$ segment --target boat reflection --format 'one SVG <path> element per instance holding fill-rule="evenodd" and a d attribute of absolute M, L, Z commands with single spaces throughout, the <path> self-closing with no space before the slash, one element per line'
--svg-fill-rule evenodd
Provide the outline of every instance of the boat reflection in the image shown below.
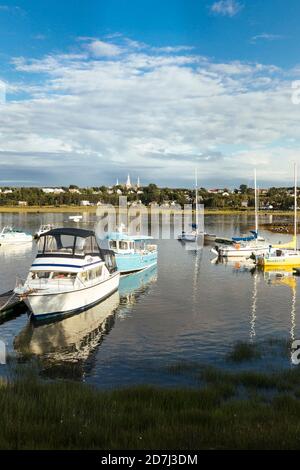
<path fill-rule="evenodd" d="M 120 290 L 98 305 L 86 311 L 57 321 L 40 325 L 30 321 L 14 340 L 14 349 L 21 357 L 31 359 L 36 358 L 42 374 L 51 377 L 83 378 L 86 373 L 93 369 L 95 361 L 95 355 L 104 338 L 111 330 L 115 324 L 116 314 L 121 315 L 124 310 L 122 306 L 128 307 L 136 303 L 137 299 L 148 291 L 149 285 L 157 279 L 157 273 L 156 268 L 124 277 L 120 283 Z"/>
<path fill-rule="evenodd" d="M 121 299 L 121 306 L 133 306 L 141 296 L 145 294 L 148 290 L 151 284 L 155 283 L 157 280 L 157 265 L 152 267 L 144 270 L 127 276 L 121 276 L 120 281 L 119 287 L 119 291 Z"/>
<path fill-rule="evenodd" d="M 269 285 L 276 286 L 282 286 L 289 287 L 292 293 L 291 302 L 291 308 L 290 313 L 291 319 L 290 336 L 292 342 L 295 338 L 296 318 L 296 311 L 297 289 L 297 279 L 294 274 L 292 267 L 288 267 L 277 269 L 278 270 L 265 267 L 263 272 L 264 274 L 264 278 Z"/>
<path fill-rule="evenodd" d="M 81 313 L 51 323 L 45 324 L 37 325 L 30 321 L 15 339 L 14 344 L 15 351 L 26 357 L 38 356 L 41 360 L 43 369 L 50 369 L 52 365 L 67 364 L 76 364 L 79 366 L 87 360 L 102 342 L 104 335 L 110 331 L 114 323 L 115 317 L 114 313 L 119 305 L 119 293 L 117 292 L 98 305 Z"/>

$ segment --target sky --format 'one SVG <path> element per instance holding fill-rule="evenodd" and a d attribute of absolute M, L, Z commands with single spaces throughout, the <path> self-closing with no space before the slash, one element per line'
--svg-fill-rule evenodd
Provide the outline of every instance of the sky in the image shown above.
<path fill-rule="evenodd" d="M 97 186 L 125 181 L 129 172 L 134 183 L 139 175 L 142 184 L 156 183 L 160 186 L 189 187 L 193 186 L 194 168 L 198 169 L 199 185 L 206 187 L 234 187 L 243 184 L 253 184 L 253 172 L 256 167 L 260 187 L 293 185 L 293 161 L 300 161 L 300 27 L 300 0 L 65 0 L 15 0 L 0 0 L 0 185 L 29 186 L 47 186 L 77 184 L 81 186 Z"/>

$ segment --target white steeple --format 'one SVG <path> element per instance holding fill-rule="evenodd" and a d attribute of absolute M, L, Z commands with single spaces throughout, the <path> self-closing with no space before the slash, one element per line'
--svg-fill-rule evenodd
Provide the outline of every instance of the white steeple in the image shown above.
<path fill-rule="evenodd" d="M 128 189 L 132 187 L 131 186 L 130 175 L 128 174 L 126 185 L 126 189 L 127 187 Z"/>
<path fill-rule="evenodd" d="M 137 182 L 137 188 L 140 188 L 140 178 L 138 175 Z"/>

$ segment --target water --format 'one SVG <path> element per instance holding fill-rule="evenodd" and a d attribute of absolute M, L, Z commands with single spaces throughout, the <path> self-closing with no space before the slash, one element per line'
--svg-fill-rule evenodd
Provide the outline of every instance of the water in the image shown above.
<path fill-rule="evenodd" d="M 183 374 L 170 373 L 170 367 L 176 364 L 208 364 L 220 367 L 267 370 L 291 366 L 290 355 L 287 346 L 292 339 L 300 339 L 299 304 L 297 297 L 299 278 L 290 276 L 279 277 L 272 274 L 255 271 L 252 266 L 242 262 L 212 263 L 211 244 L 199 252 L 188 250 L 176 240 L 159 240 L 158 267 L 142 273 L 122 278 L 119 293 L 89 311 L 55 323 L 34 327 L 28 320 L 25 314 L 0 324 L 0 339 L 4 340 L 10 355 L 23 363 L 37 357 L 41 375 L 45 377 L 70 377 L 105 388 L 145 383 L 170 386 L 193 385 L 193 378 Z M 16 274 L 24 278 L 36 253 L 34 248 L 0 249 L 0 292 L 14 287 Z M 9 223 L 33 233 L 41 223 L 69 224 L 67 214 L 3 214 L 0 219 L 0 226 Z M 206 231 L 225 236 L 242 233 L 253 227 L 253 218 L 244 216 L 210 216 L 206 218 Z M 253 342 L 262 352 L 262 358 L 247 363 L 235 364 L 229 362 L 227 356 L 237 341 Z M 79 226 L 83 228 L 93 227 L 95 216 L 86 214 Z M 274 235 L 264 232 L 267 237 L 276 241 L 286 239 L 285 235 Z M 0 366 L 0 373 L 7 373 L 7 366 Z"/>

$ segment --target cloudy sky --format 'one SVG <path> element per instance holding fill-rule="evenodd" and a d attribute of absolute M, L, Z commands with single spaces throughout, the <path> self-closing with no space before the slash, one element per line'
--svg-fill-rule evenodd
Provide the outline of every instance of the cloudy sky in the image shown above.
<path fill-rule="evenodd" d="M 0 5 L 0 185 L 101 185 L 124 181 L 129 171 L 134 181 L 139 175 L 142 183 L 174 186 L 192 186 L 194 167 L 198 168 L 201 185 L 208 187 L 250 184 L 256 167 L 261 186 L 292 184 L 292 161 L 300 161 L 300 35 L 300 2 L 296 0 L 101 0 L 74 0 L 66 2 L 55 0 L 15 0 Z"/>

